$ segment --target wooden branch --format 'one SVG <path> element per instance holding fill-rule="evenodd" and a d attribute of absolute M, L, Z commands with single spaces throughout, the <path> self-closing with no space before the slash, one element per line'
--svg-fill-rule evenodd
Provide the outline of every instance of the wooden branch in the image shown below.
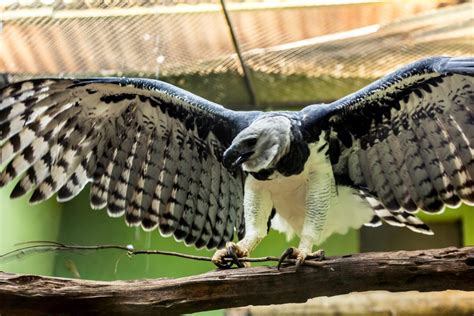
<path fill-rule="evenodd" d="M 0 273 L 0 313 L 29 314 L 75 313 L 82 314 L 90 313 L 109 314 L 176 314 L 239 306 L 303 302 L 310 298 L 318 296 L 329 296 L 348 293 L 355 291 L 384 290 L 397 292 L 410 290 L 427 291 L 435 291 L 451 289 L 474 291 L 474 247 L 450 248 L 434 250 L 369 253 L 338 257 L 332 257 L 316 266 L 303 266 L 298 272 L 292 267 L 286 267 L 279 271 L 274 267 L 260 267 L 215 271 L 187 278 L 103 282 Z"/>

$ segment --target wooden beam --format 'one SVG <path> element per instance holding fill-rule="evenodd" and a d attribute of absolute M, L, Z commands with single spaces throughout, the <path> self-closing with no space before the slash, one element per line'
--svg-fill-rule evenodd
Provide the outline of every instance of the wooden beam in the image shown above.
<path fill-rule="evenodd" d="M 279 271 L 274 267 L 260 267 L 214 271 L 200 275 L 177 279 L 118 281 L 107 282 L 0 273 L 0 314 L 18 314 L 85 313 L 142 315 L 147 314 L 177 314 L 240 306 L 303 302 L 312 297 L 344 294 L 356 291 L 385 290 L 396 292 L 412 290 L 417 290 L 422 292 L 452 289 L 474 291 L 474 246 L 459 249 L 455 248 L 415 251 L 406 251 L 358 254 L 340 257 L 333 257 L 321 262 L 312 262 L 297 271 L 292 267 L 286 267 Z"/>
<path fill-rule="evenodd" d="M 300 304 L 291 304 L 260 306 L 250 306 L 230 309 L 226 310 L 225 316 L 257 316 L 280 315 L 291 315 L 295 316 L 312 315 L 317 311 L 318 315 L 370 315 L 374 316 L 403 315 L 429 315 L 444 316 L 463 315 L 470 316 L 474 315 L 474 291 L 448 290 L 447 291 L 427 292 L 408 291 L 395 293 L 384 291 L 376 291 L 360 292 L 330 297 L 319 297 L 308 300 L 308 302 Z"/>

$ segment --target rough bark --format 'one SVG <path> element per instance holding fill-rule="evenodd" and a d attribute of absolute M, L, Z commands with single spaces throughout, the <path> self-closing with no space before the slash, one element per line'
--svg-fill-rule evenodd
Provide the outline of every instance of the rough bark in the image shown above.
<path fill-rule="evenodd" d="M 459 248 L 449 248 L 433 250 L 369 253 L 338 257 L 333 257 L 312 266 L 303 266 L 298 272 L 292 267 L 286 267 L 279 271 L 274 267 L 261 267 L 215 271 L 200 275 L 177 279 L 140 280 L 104 282 L 0 273 L 0 314 L 96 313 L 101 314 L 176 314 L 239 306 L 303 302 L 312 297 L 345 294 L 355 291 L 384 290 L 396 292 L 414 290 L 425 292 L 452 289 L 474 291 L 474 247 Z"/>

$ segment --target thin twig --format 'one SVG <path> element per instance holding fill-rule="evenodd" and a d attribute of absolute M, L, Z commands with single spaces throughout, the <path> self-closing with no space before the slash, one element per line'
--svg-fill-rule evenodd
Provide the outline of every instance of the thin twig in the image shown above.
<path fill-rule="evenodd" d="M 177 252 L 158 250 L 135 250 L 131 244 L 126 246 L 109 244 L 101 245 L 66 245 L 58 242 L 50 241 L 31 241 L 29 242 L 22 242 L 17 245 L 28 245 L 8 252 L 0 255 L 0 261 L 4 261 L 8 260 L 21 258 L 27 255 L 41 252 L 60 251 L 86 251 L 110 249 L 121 250 L 126 251 L 129 256 L 138 255 L 158 255 L 171 256 L 194 260 L 212 262 L 211 257 L 185 254 Z M 247 257 L 243 258 L 239 258 L 239 261 L 244 262 L 265 262 L 274 261 L 278 262 L 279 258 L 278 257 L 266 256 L 268 257 L 251 258 Z M 232 258 L 224 258 L 224 261 L 232 262 Z M 286 262 L 292 263 L 291 259 Z"/>
<path fill-rule="evenodd" d="M 201 261 L 212 262 L 211 257 L 186 254 L 177 252 L 158 250 L 135 250 L 133 245 L 125 245 L 127 246 L 110 244 L 100 245 L 67 245 L 53 241 L 30 241 L 17 244 L 18 245 L 28 245 L 5 253 L 0 255 L 0 262 L 4 261 L 20 259 L 28 255 L 45 252 L 60 251 L 89 251 L 111 249 L 126 251 L 127 256 L 142 255 L 159 255 L 170 256 L 193 260 Z M 273 256 L 267 256 L 252 258 L 251 257 L 237 258 L 241 262 L 248 262 L 252 263 L 263 262 L 278 262 L 280 258 Z M 333 259 L 326 258 L 324 261 L 317 260 L 306 260 L 303 264 L 307 266 L 318 267 L 322 266 L 326 262 Z M 284 264 L 294 265 L 297 260 L 289 258 L 285 259 Z M 229 263 L 233 262 L 233 258 L 223 258 L 224 263 Z M 390 258 L 390 260 L 396 260 L 398 259 Z"/>

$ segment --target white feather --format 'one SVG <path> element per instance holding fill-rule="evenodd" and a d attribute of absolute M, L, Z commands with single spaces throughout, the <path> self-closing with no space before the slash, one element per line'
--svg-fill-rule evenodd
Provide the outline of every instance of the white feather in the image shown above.
<path fill-rule="evenodd" d="M 310 169 L 316 167 L 322 174 L 326 168 L 331 168 L 327 164 L 323 162 L 325 155 L 317 150 L 323 143 L 313 145 L 310 156 L 303 172 L 299 175 L 287 177 L 278 176 L 271 180 L 260 182 L 259 185 L 269 190 L 272 194 L 273 205 L 278 212 L 272 221 L 272 228 L 287 234 L 287 238 L 291 239 L 295 234 L 300 236 L 303 228 L 303 224 L 306 216 L 306 207 L 305 203 L 307 191 L 307 179 Z M 326 240 L 329 236 L 335 233 L 342 234 L 346 234 L 350 228 L 358 229 L 371 220 L 374 214 L 372 210 L 366 202 L 356 194 L 355 190 L 347 187 L 337 187 L 337 192 L 333 191 L 332 197 L 329 203 L 329 207 L 327 215 L 319 237 L 315 244 L 320 244 Z"/>

